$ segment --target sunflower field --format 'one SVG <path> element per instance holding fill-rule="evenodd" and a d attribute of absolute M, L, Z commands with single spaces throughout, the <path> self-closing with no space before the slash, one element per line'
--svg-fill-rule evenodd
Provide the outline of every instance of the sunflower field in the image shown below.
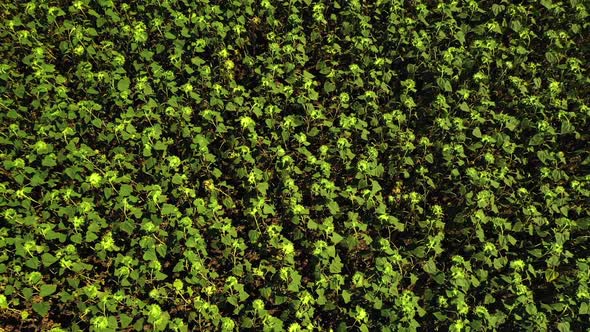
<path fill-rule="evenodd" d="M 0 331 L 289 331 L 590 331 L 590 2 L 586 0 L 446 0 L 137 0 L 0 0 Z"/>

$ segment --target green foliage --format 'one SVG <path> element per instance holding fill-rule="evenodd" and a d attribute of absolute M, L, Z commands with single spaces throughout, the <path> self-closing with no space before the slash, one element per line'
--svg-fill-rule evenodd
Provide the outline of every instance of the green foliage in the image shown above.
<path fill-rule="evenodd" d="M 268 1 L 150 0 L 125 3 L 111 0 L 39 1 L 0 2 L 0 330 L 95 331 L 242 331 L 432 331 L 583 331 L 590 328 L 590 89 L 590 30 L 589 3 L 580 0 L 527 2 L 449 1 Z"/>

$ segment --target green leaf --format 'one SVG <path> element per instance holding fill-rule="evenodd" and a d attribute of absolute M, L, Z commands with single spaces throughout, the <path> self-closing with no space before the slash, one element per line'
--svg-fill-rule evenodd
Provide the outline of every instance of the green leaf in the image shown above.
<path fill-rule="evenodd" d="M 33 303 L 32 305 L 32 309 L 38 314 L 43 317 L 45 317 L 48 313 L 50 309 L 50 307 L 49 303 L 45 302 L 42 302 L 38 303 Z"/>
<path fill-rule="evenodd" d="M 178 210 L 176 206 L 166 203 L 162 208 L 162 215 L 169 215 L 176 214 L 176 213 Z"/>
<path fill-rule="evenodd" d="M 554 6 L 551 0 L 541 0 L 540 2 L 542 6 L 543 6 L 547 9 L 551 10 L 553 7 Z"/>
<path fill-rule="evenodd" d="M 159 245 L 155 247 L 158 254 L 162 257 L 166 257 L 167 247 L 166 245 Z"/>
<path fill-rule="evenodd" d="M 295 271 L 291 273 L 290 276 L 292 279 L 288 286 L 288 290 L 295 292 L 299 292 L 301 281 L 302 276 L 296 271 Z"/>
<path fill-rule="evenodd" d="M 53 255 L 48 253 L 44 253 L 41 257 L 42 262 L 45 267 L 47 267 L 51 265 L 57 261 L 58 259 L 57 257 Z"/>
<path fill-rule="evenodd" d="M 127 184 L 122 184 L 119 191 L 119 195 L 125 197 L 125 196 L 129 196 L 133 191 L 133 187 L 131 185 Z"/>
<path fill-rule="evenodd" d="M 98 237 L 94 232 L 87 231 L 89 232 L 86 233 L 86 237 L 85 241 L 87 242 L 91 242 L 95 241 Z"/>
<path fill-rule="evenodd" d="M 570 323 L 566 321 L 565 322 L 561 322 L 557 324 L 557 328 L 559 332 L 570 332 L 571 330 Z"/>
<path fill-rule="evenodd" d="M 82 235 L 79 233 L 77 233 L 70 236 L 70 239 L 73 243 L 78 244 L 82 243 Z"/>
<path fill-rule="evenodd" d="M 590 307 L 587 302 L 583 302 L 580 306 L 579 310 L 579 314 L 582 315 L 586 315 L 590 314 Z"/>
<path fill-rule="evenodd" d="M 472 132 L 473 136 L 477 138 L 481 138 L 482 136 L 482 134 L 479 127 L 476 127 Z"/>
<path fill-rule="evenodd" d="M 8 302 L 6 296 L 4 294 L 0 294 L 0 309 L 7 309 L 8 307 Z"/>
<path fill-rule="evenodd" d="M 432 259 L 429 259 L 423 266 L 424 271 L 428 273 L 429 274 L 434 274 L 438 272 L 438 267 L 437 269 L 436 265 Z"/>
<path fill-rule="evenodd" d="M 547 282 L 551 282 L 558 278 L 559 277 L 559 273 L 556 271 L 552 269 L 549 269 L 545 271 L 545 278 Z"/>
<path fill-rule="evenodd" d="M 153 148 L 159 151 L 162 151 L 166 149 L 167 147 L 167 146 L 164 142 L 160 141 L 158 141 L 154 144 Z"/>
<path fill-rule="evenodd" d="M 269 184 L 266 182 L 262 182 L 257 185 L 258 192 L 259 191 L 264 195 L 266 195 L 266 193 L 269 187 Z"/>
<path fill-rule="evenodd" d="M 330 81 L 326 81 L 324 84 L 324 90 L 326 93 L 330 93 L 336 90 L 336 84 Z"/>
<path fill-rule="evenodd" d="M 590 217 L 584 217 L 586 218 L 581 218 L 577 220 L 576 221 L 576 226 L 581 229 L 584 230 L 589 229 L 590 227 Z"/>
<path fill-rule="evenodd" d="M 39 295 L 42 297 L 44 297 L 48 296 L 52 294 L 56 291 L 57 287 L 56 285 L 50 284 L 45 284 L 41 286 L 40 289 Z"/>
<path fill-rule="evenodd" d="M 331 234 L 333 235 L 332 236 L 331 239 L 332 243 L 337 244 L 341 242 L 344 238 L 339 234 L 335 232 Z"/>
<path fill-rule="evenodd" d="M 329 267 L 330 272 L 336 274 L 340 273 L 342 269 L 343 265 L 339 256 L 335 256 L 331 263 Z"/>
<path fill-rule="evenodd" d="M 127 234 L 131 235 L 133 232 L 135 228 L 135 224 L 133 221 L 129 220 L 125 220 L 119 224 L 121 229 L 122 230 L 126 232 Z"/>
<path fill-rule="evenodd" d="M 166 279 L 168 276 L 165 274 L 161 272 L 156 271 L 155 274 L 155 278 L 157 281 L 161 281 Z"/>
<path fill-rule="evenodd" d="M 130 80 L 128 77 L 125 77 L 117 82 L 117 87 L 120 92 L 128 91 L 129 89 L 130 84 Z"/>
<path fill-rule="evenodd" d="M 26 266 L 31 268 L 31 269 L 35 270 L 39 268 L 40 262 L 38 258 L 37 257 L 33 257 L 29 259 L 25 262 L 25 264 Z"/>
<path fill-rule="evenodd" d="M 458 30 L 455 35 L 455 39 L 456 37 L 457 41 L 459 41 L 461 45 L 465 44 L 466 40 L 463 31 L 459 30 Z"/>
<path fill-rule="evenodd" d="M 338 204 L 334 201 L 331 201 L 325 205 L 329 208 L 331 214 L 334 215 L 340 212 L 340 208 Z"/>
<path fill-rule="evenodd" d="M 351 298 L 351 293 L 346 290 L 343 290 L 342 295 L 342 297 L 344 301 L 346 304 L 350 302 Z"/>
<path fill-rule="evenodd" d="M 537 312 L 537 308 L 534 303 L 529 303 L 526 307 L 525 309 L 527 313 L 531 315 L 535 315 Z"/>
<path fill-rule="evenodd" d="M 325 248 L 325 252 L 328 256 L 332 257 L 335 257 L 336 255 L 336 250 L 335 246 L 330 245 L 332 246 L 328 246 Z"/>
<path fill-rule="evenodd" d="M 113 329 L 117 329 L 118 328 L 118 324 L 117 319 L 115 316 L 109 316 L 108 319 L 108 324 L 109 328 Z"/>
<path fill-rule="evenodd" d="M 440 77 L 436 80 L 438 85 L 438 86 L 446 92 L 450 92 L 452 91 L 452 87 L 450 82 L 447 79 Z"/>
<path fill-rule="evenodd" d="M 542 133 L 538 133 L 531 137 L 531 138 L 529 141 L 529 145 L 534 146 L 542 144 L 544 140 L 544 136 Z"/>
<path fill-rule="evenodd" d="M 382 188 L 379 183 L 379 182 L 372 180 L 371 181 L 372 187 L 371 191 L 371 195 L 376 195 L 380 190 L 381 192 Z"/>
<path fill-rule="evenodd" d="M 55 154 L 51 153 L 53 154 L 46 155 L 43 159 L 42 162 L 42 166 L 51 167 L 53 167 L 57 165 Z"/>
<path fill-rule="evenodd" d="M 263 209 L 263 213 L 266 214 L 275 215 L 275 210 L 273 206 L 268 204 L 264 204 Z"/>
<path fill-rule="evenodd" d="M 25 299 L 28 301 L 33 297 L 34 291 L 32 288 L 26 287 L 22 289 L 22 293 Z"/>
<path fill-rule="evenodd" d="M 183 182 L 184 181 L 182 175 L 175 173 L 172 179 L 172 183 L 176 185 L 181 185 Z"/>
<path fill-rule="evenodd" d="M 143 256 L 143 259 L 147 261 L 157 261 L 157 257 L 156 253 L 154 249 L 150 249 L 146 251 Z"/>

